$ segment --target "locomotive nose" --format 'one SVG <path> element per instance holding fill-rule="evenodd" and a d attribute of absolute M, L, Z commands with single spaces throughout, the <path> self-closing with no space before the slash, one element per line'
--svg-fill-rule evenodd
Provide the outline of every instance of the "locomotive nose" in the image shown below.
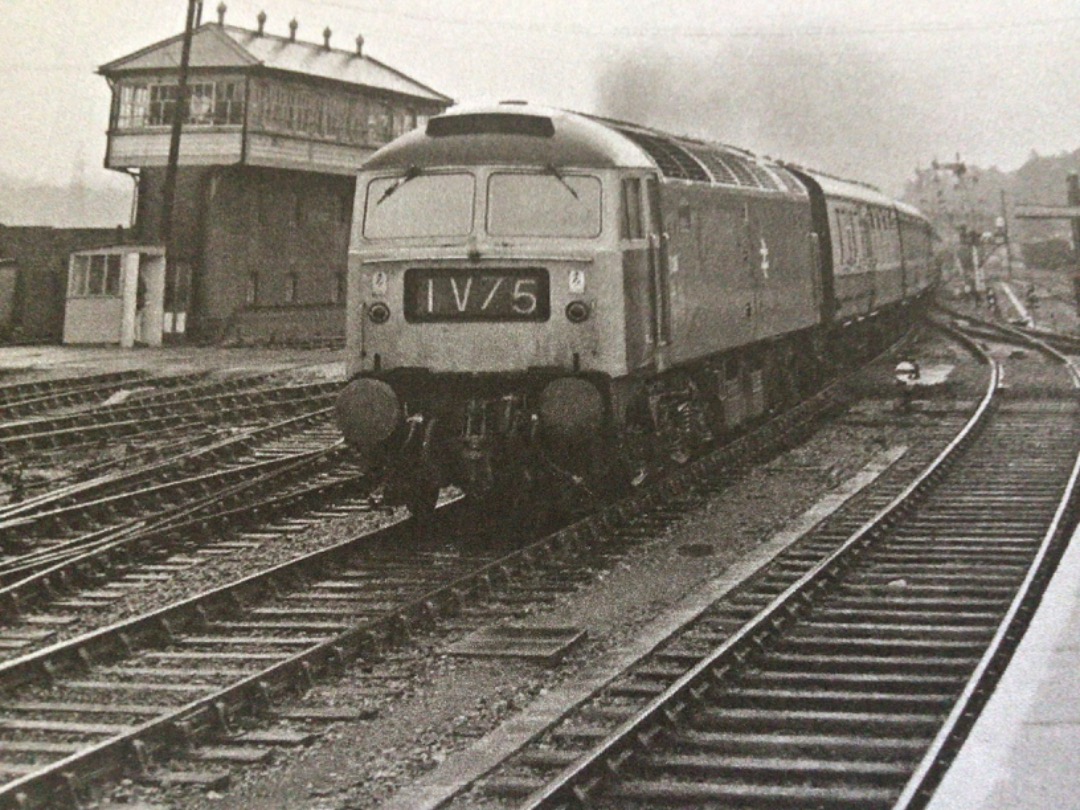
<path fill-rule="evenodd" d="M 335 405 L 336 421 L 347 443 L 362 451 L 375 449 L 390 438 L 402 423 L 402 405 L 391 386 L 380 380 L 365 378 L 351 380 L 339 395 Z"/>

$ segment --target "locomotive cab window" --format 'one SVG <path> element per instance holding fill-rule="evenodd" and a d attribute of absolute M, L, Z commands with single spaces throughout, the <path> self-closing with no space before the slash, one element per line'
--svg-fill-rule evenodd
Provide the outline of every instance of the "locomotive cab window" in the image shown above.
<path fill-rule="evenodd" d="M 488 187 L 487 227 L 489 233 L 494 236 L 576 237 L 589 238 L 599 236 L 601 229 L 601 182 L 596 176 L 565 173 L 554 166 L 538 173 L 496 172 L 489 177 Z"/>
<path fill-rule="evenodd" d="M 641 192 L 641 180 L 637 178 L 624 178 L 622 182 L 620 203 L 621 221 L 621 238 L 626 239 L 644 239 L 644 231 L 643 210 Z"/>
<path fill-rule="evenodd" d="M 424 174 L 420 169 L 410 169 L 401 175 L 373 179 L 368 183 L 363 228 L 364 236 L 370 239 L 386 239 L 461 236 L 468 235 L 472 230 L 475 190 L 475 178 L 469 173 L 448 173 Z"/>

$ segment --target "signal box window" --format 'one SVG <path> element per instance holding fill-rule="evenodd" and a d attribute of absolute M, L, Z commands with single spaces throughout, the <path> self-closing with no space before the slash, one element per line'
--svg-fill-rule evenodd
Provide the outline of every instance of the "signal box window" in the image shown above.
<path fill-rule="evenodd" d="M 195 82 L 188 86 L 188 114 L 184 122 L 189 125 L 202 126 L 240 125 L 244 122 L 245 88 L 243 82 L 236 80 L 224 80 L 213 82 Z M 116 123 L 119 128 L 163 127 L 170 126 L 178 95 L 178 85 L 166 83 L 162 84 L 129 84 L 120 87 Z"/>
<path fill-rule="evenodd" d="M 625 178 L 622 183 L 620 206 L 621 212 L 621 238 L 626 239 L 644 239 L 644 231 L 643 214 L 641 200 L 641 181 L 637 178 Z"/>

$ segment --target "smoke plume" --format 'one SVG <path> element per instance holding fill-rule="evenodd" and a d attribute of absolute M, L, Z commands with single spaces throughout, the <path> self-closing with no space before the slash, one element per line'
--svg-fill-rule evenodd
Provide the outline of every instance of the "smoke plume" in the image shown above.
<path fill-rule="evenodd" d="M 934 120 L 932 99 L 939 97 L 934 79 L 889 63 L 869 48 L 849 41 L 827 43 L 779 36 L 774 39 L 727 38 L 721 46 L 706 51 L 674 53 L 663 49 L 625 51 L 606 64 L 598 80 L 599 113 L 677 133 L 717 140 L 829 172 L 877 184 L 888 193 L 898 193 L 916 165 L 928 163 L 926 125 Z"/>

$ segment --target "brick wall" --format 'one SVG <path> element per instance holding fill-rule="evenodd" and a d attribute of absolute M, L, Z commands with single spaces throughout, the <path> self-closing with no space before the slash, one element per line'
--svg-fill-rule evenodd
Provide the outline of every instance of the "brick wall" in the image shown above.
<path fill-rule="evenodd" d="M 352 177 L 241 166 L 180 169 L 174 224 L 178 254 L 194 268 L 188 323 L 189 336 L 207 342 L 236 341 L 238 328 L 243 342 L 320 340 L 344 333 L 344 308 L 340 300 L 341 278 L 346 269 L 354 181 Z M 149 242 L 159 241 L 159 216 L 165 170 L 144 169 L 140 186 L 139 239 Z"/>

